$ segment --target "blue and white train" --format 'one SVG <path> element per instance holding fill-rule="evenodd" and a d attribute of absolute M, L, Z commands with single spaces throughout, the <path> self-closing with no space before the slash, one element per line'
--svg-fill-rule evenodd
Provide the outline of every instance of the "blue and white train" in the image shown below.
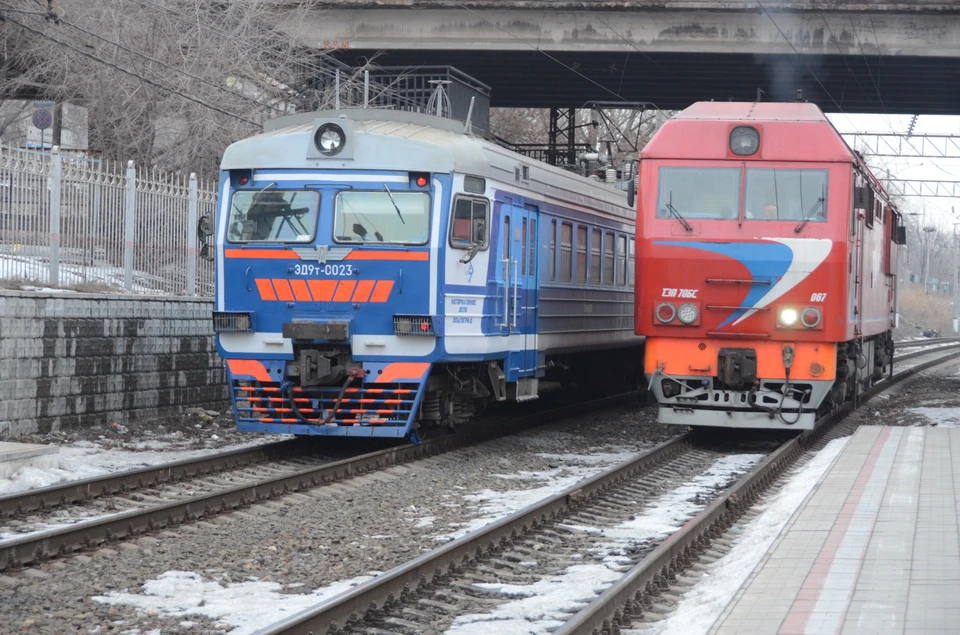
<path fill-rule="evenodd" d="M 216 299 L 214 318 L 218 352 L 226 361 L 238 429 L 247 432 L 407 438 L 416 442 L 425 426 L 455 426 L 471 418 L 489 402 L 535 399 L 541 378 L 602 382 L 642 379 L 642 341 L 633 331 L 634 242 L 635 212 L 627 207 L 625 194 L 611 186 L 530 159 L 465 132 L 463 124 L 434 116 L 378 110 L 349 110 L 296 115 L 272 121 L 265 133 L 230 145 L 222 159 L 219 206 L 215 227 Z"/>

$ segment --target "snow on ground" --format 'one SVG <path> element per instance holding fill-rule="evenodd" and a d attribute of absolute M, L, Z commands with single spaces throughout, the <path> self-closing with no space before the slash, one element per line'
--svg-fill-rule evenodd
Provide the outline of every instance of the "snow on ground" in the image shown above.
<path fill-rule="evenodd" d="M 939 427 L 952 428 L 960 427 L 960 408 L 956 407 L 916 407 L 907 409 L 908 412 L 919 415 L 926 418 L 930 423 Z"/>
<path fill-rule="evenodd" d="M 78 441 L 71 445 L 59 447 L 59 454 L 54 465 L 36 467 L 26 466 L 19 469 L 8 478 L 0 479 L 0 495 L 51 486 L 61 482 L 85 479 L 108 473 L 132 470 L 144 467 L 178 461 L 221 452 L 228 448 L 216 448 L 182 451 L 162 451 L 163 442 L 145 442 L 141 447 L 158 449 L 142 451 L 133 451 L 106 449 L 88 441 Z M 276 441 L 279 437 L 269 436 L 232 446 L 228 449 L 240 449 Z"/>
<path fill-rule="evenodd" d="M 104 596 L 93 596 L 93 600 L 104 604 L 133 606 L 144 612 L 156 612 L 171 617 L 204 616 L 217 621 L 216 627 L 232 627 L 229 635 L 249 635 L 269 625 L 322 602 L 373 578 L 373 575 L 360 576 L 334 583 L 305 594 L 281 592 L 285 589 L 280 583 L 262 581 L 251 577 L 245 582 L 222 585 L 219 581 L 204 579 L 199 573 L 182 571 L 169 571 L 143 584 L 143 593 L 112 592 Z"/>
<path fill-rule="evenodd" d="M 731 551 L 702 574 L 701 581 L 686 592 L 676 609 L 663 621 L 651 624 L 644 629 L 624 630 L 623 633 L 643 633 L 647 635 L 695 635 L 707 633 L 710 628 L 769 549 L 788 521 L 797 510 L 849 440 L 848 438 L 833 440 L 804 466 L 792 475 L 781 490 L 761 507 L 762 512 L 742 530 Z"/>
<path fill-rule="evenodd" d="M 569 567 L 560 574 L 544 578 L 531 585 L 475 584 L 476 588 L 496 592 L 515 598 L 489 613 L 459 616 L 448 631 L 447 635 L 497 635 L 502 632 L 544 635 L 561 624 L 567 615 L 580 609 L 614 581 L 621 577 L 627 553 L 637 546 L 661 538 L 678 529 L 691 517 L 702 509 L 717 490 L 725 487 L 740 474 L 749 469 L 763 458 L 763 454 L 742 454 L 720 458 L 702 475 L 652 501 L 644 512 L 633 519 L 611 528 L 599 528 L 576 525 L 564 525 L 568 528 L 602 536 L 606 541 L 594 551 L 594 557 L 603 562 L 579 564 Z"/>
<path fill-rule="evenodd" d="M 501 491 L 486 489 L 463 497 L 468 504 L 465 511 L 473 514 L 474 518 L 465 522 L 448 524 L 452 531 L 434 537 L 435 541 L 446 542 L 460 537 L 561 491 L 608 468 L 625 461 L 636 455 L 632 452 L 610 453 L 596 453 L 586 454 L 538 454 L 538 456 L 566 463 L 554 469 L 543 471 L 522 471 L 512 474 L 497 474 L 493 476 L 508 481 L 524 481 L 538 484 L 530 488 Z M 448 504 L 449 507 L 460 507 L 456 504 Z"/>
<path fill-rule="evenodd" d="M 109 264 L 83 265 L 61 260 L 59 269 L 60 285 L 68 287 L 84 284 L 104 285 L 119 290 L 123 290 L 124 280 L 124 269 Z M 47 282 L 49 277 L 49 261 L 47 257 L 23 254 L 25 255 L 0 255 L 0 279 L 24 279 L 34 282 Z M 140 271 L 133 271 L 134 280 L 133 289 L 134 293 L 153 294 L 163 294 L 162 286 L 165 281 Z M 65 290 L 32 285 L 23 288 L 27 290 L 49 292 L 61 292 Z"/>

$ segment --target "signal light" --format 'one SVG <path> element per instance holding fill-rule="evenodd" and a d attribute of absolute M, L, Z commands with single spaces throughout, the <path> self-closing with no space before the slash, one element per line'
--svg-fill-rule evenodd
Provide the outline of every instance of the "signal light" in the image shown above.
<path fill-rule="evenodd" d="M 673 304 L 666 302 L 662 302 L 656 307 L 655 314 L 658 321 L 665 324 L 670 323 L 676 316 L 676 309 Z"/>
<path fill-rule="evenodd" d="M 425 187 L 427 184 L 427 178 L 423 176 L 418 176 L 416 179 L 416 185 L 419 187 Z"/>
<path fill-rule="evenodd" d="M 800 319 L 803 325 L 808 328 L 814 328 L 818 326 L 822 319 L 822 314 L 816 307 L 808 307 L 802 312 Z"/>
<path fill-rule="evenodd" d="M 245 185 L 249 182 L 249 178 L 246 174 L 242 175 L 238 178 L 238 182 L 241 186 Z"/>

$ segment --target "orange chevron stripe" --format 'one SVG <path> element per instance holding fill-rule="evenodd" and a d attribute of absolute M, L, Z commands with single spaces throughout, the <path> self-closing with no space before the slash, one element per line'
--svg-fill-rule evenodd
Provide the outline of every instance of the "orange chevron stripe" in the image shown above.
<path fill-rule="evenodd" d="M 256 279 L 256 284 L 262 300 L 267 301 L 276 301 L 276 296 L 269 280 L 265 279 Z"/>
<path fill-rule="evenodd" d="M 341 280 L 338 285 L 333 300 L 335 302 L 349 302 L 357 282 L 353 280 Z"/>

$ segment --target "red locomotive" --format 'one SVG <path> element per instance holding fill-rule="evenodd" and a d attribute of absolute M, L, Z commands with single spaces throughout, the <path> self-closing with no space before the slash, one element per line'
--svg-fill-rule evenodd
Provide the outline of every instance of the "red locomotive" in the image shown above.
<path fill-rule="evenodd" d="M 886 192 L 817 106 L 807 103 L 750 103 L 710 102 L 695 104 L 668 120 L 641 153 L 638 183 L 636 333 L 646 337 L 645 372 L 659 404 L 659 419 L 662 423 L 718 427 L 810 429 L 819 415 L 855 399 L 892 365 L 898 243 L 903 245 L 905 232 Z"/>

